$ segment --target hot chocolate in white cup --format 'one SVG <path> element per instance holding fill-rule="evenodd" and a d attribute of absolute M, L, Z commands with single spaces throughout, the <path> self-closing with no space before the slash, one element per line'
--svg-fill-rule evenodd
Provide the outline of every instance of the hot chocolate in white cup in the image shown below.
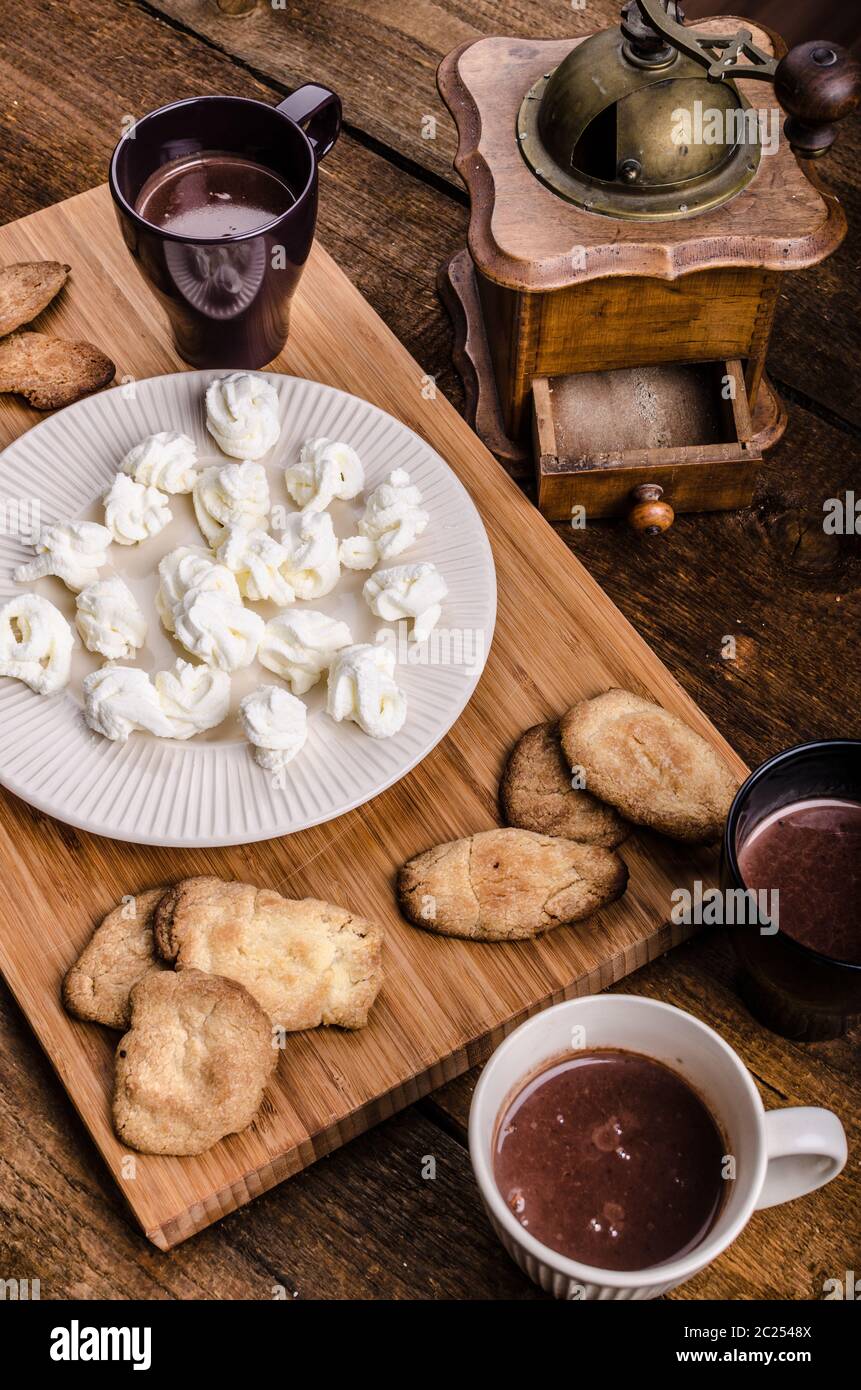
<path fill-rule="evenodd" d="M 665 1003 L 631 995 L 597 995 L 568 1001 L 547 1009 L 524 1023 L 495 1051 L 480 1077 L 471 1105 L 469 1135 L 471 1160 L 487 1213 L 504 1247 L 521 1268 L 546 1291 L 565 1299 L 642 1299 L 659 1297 L 694 1275 L 718 1257 L 742 1231 L 753 1211 L 802 1197 L 839 1175 L 847 1160 L 846 1136 L 839 1118 L 823 1108 L 798 1107 L 766 1112 L 750 1075 L 740 1058 L 716 1032 L 689 1014 Z M 611 1048 L 637 1053 L 668 1065 L 700 1095 L 720 1127 L 735 1169 L 718 1215 L 704 1239 L 686 1255 L 646 1269 L 629 1271 L 607 1270 L 582 1264 L 549 1248 L 524 1229 L 503 1198 L 494 1178 L 494 1147 L 498 1122 L 503 1109 L 524 1083 L 547 1064 L 578 1051 Z"/>

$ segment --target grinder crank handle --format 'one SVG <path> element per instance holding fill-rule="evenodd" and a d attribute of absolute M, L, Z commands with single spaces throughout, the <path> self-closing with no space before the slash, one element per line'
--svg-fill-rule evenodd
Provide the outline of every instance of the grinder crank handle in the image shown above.
<path fill-rule="evenodd" d="M 622 33 L 639 62 L 655 61 L 675 49 L 704 66 L 710 82 L 736 78 L 773 81 L 775 95 L 788 116 L 784 129 L 793 151 L 799 158 L 816 159 L 830 148 L 837 136 L 836 123 L 853 112 L 861 100 L 861 63 L 852 54 L 830 41 L 816 40 L 797 45 L 779 61 L 754 44 L 750 30 L 740 28 L 734 35 L 707 33 L 685 24 L 682 0 L 627 0 L 622 12 Z"/>
<path fill-rule="evenodd" d="M 838 45 L 825 41 L 811 41 L 795 46 L 778 62 L 774 76 L 774 93 L 788 116 L 784 130 L 794 153 L 801 158 L 812 159 L 820 157 L 831 147 L 837 136 L 836 123 L 855 111 L 861 100 L 861 62 Z"/>

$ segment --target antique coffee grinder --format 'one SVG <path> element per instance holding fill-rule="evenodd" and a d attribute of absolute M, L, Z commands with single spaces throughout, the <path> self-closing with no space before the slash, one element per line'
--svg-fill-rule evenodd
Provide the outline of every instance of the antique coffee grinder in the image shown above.
<path fill-rule="evenodd" d="M 813 162 L 833 144 L 836 122 L 854 109 L 861 95 L 861 64 L 837 46 L 824 41 L 802 44 L 788 53 L 776 34 L 727 18 L 731 34 L 710 33 L 715 21 L 687 26 L 677 0 L 628 0 L 619 26 L 572 42 L 492 38 L 469 42 L 445 57 L 438 71 L 438 88 L 458 127 L 456 165 L 471 198 L 468 244 L 442 268 L 439 286 L 455 322 L 455 357 L 465 381 L 472 422 L 489 449 L 510 465 L 534 458 L 539 507 L 551 519 L 567 518 L 579 507 L 589 516 L 627 515 L 637 529 L 655 533 L 670 525 L 676 512 L 735 508 L 750 503 L 758 462 L 783 433 L 787 416 L 764 371 L 781 277 L 816 264 L 837 248 L 847 229 L 839 202 L 820 182 Z"/>

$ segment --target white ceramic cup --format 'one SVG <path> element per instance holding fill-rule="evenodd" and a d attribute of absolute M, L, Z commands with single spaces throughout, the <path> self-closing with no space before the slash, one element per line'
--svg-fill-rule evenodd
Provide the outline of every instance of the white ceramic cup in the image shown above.
<path fill-rule="evenodd" d="M 659 1297 L 695 1274 L 719 1256 L 742 1231 L 753 1211 L 792 1200 L 825 1185 L 840 1173 L 847 1160 L 846 1136 L 838 1118 L 826 1109 L 804 1107 L 765 1111 L 754 1083 L 740 1058 L 715 1031 L 689 1014 L 667 1004 L 642 997 L 618 994 L 589 996 L 564 1002 L 532 1017 L 508 1037 L 493 1054 L 478 1082 L 470 1110 L 469 1137 L 471 1160 L 487 1213 L 504 1247 L 521 1268 L 547 1292 L 564 1299 L 643 1299 Z M 687 1080 L 708 1105 L 720 1126 L 736 1167 L 718 1219 L 701 1243 L 682 1257 L 638 1271 L 605 1270 L 579 1263 L 545 1246 L 522 1227 L 502 1197 L 493 1177 L 493 1151 L 499 1114 L 525 1081 L 552 1060 L 577 1051 L 602 1048 L 621 1049 L 656 1058 Z"/>

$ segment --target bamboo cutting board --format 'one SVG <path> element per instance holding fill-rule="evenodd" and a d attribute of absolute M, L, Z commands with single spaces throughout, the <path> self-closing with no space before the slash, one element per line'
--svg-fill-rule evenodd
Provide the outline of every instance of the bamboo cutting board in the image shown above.
<path fill-rule="evenodd" d="M 502 945 L 454 941 L 418 931 L 400 919 L 392 892 L 395 867 L 421 849 L 498 824 L 497 788 L 506 753 L 521 731 L 614 684 L 650 695 L 705 735 L 741 775 L 743 764 L 450 406 L 326 253 L 316 246 L 295 301 L 290 342 L 273 369 L 320 380 L 372 401 L 416 430 L 445 458 L 471 493 L 487 527 L 497 566 L 499 606 L 495 641 L 476 695 L 451 732 L 418 768 L 373 802 L 331 823 L 279 840 L 231 849 L 176 851 L 126 845 L 71 830 L 0 792 L 0 858 L 7 893 L 0 924 L 0 967 L 145 1233 L 165 1250 L 479 1061 L 523 1018 L 550 1002 L 604 988 L 675 944 L 687 931 L 668 924 L 672 889 L 715 878 L 713 851 L 683 849 L 643 834 L 622 846 L 631 876 L 627 895 L 586 925 L 557 931 L 529 943 Z M 127 1156 L 112 1134 L 110 1111 L 115 1033 L 68 1019 L 60 1005 L 60 981 L 100 918 L 125 895 L 201 872 L 248 880 L 290 895 L 329 898 L 382 922 L 386 929 L 386 984 L 365 1031 L 322 1030 L 290 1036 L 256 1124 L 196 1158 Z M 106 188 L 99 188 L 0 229 L 0 264 L 45 257 L 72 265 L 71 283 L 37 326 L 65 337 L 90 339 L 117 361 L 119 381 L 181 370 L 160 311 L 139 278 L 119 235 Z M 0 397 L 0 442 L 5 446 L 41 416 L 10 396 Z"/>

